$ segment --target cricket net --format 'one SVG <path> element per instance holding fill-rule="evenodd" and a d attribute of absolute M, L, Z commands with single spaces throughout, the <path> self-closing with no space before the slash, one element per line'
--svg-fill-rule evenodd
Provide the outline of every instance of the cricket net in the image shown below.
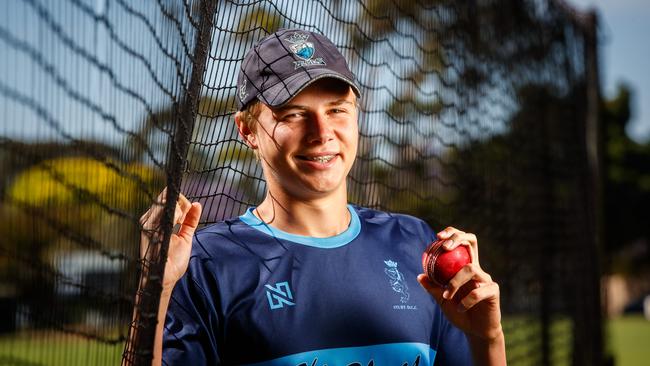
<path fill-rule="evenodd" d="M 186 0 L 180 1 L 72 0 L 62 1 L 14 0 L 0 16 L 0 219 L 0 364 L 31 365 L 146 364 L 150 358 L 161 275 L 172 225 L 173 201 L 180 192 L 203 205 L 202 226 L 237 215 L 260 202 L 266 189 L 261 169 L 252 152 L 238 139 L 234 123 L 236 78 L 242 58 L 258 39 L 280 28 L 301 28 L 327 35 L 340 49 L 361 84 L 359 152 L 348 182 L 351 203 L 418 216 L 438 230 L 452 225 L 478 234 L 482 264 L 500 285 L 509 365 L 595 365 L 604 359 L 599 289 L 597 115 L 599 99 L 595 16 L 577 13 L 561 1 L 417 1 L 395 0 L 355 1 Z M 151 204 L 162 205 L 166 213 L 144 260 L 139 258 L 140 216 Z M 165 203 L 157 199 L 158 192 L 167 185 L 170 195 Z"/>

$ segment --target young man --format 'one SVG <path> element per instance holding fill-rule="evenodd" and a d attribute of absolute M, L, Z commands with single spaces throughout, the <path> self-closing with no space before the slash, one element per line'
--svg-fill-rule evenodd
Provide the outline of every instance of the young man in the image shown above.
<path fill-rule="evenodd" d="M 347 204 L 346 179 L 356 157 L 358 138 L 357 106 L 360 91 L 342 55 L 326 37 L 303 30 L 281 30 L 262 39 L 244 58 L 238 81 L 239 111 L 234 118 L 243 141 L 254 150 L 262 165 L 268 192 L 259 206 L 247 210 L 242 216 L 209 226 L 194 234 L 202 207 L 180 196 L 175 219 L 181 226 L 178 234 L 172 236 L 161 298 L 154 364 L 182 365 L 254 364 L 259 365 L 471 365 L 505 365 L 505 344 L 500 321 L 499 286 L 480 268 L 476 236 L 450 227 L 436 234 L 423 221 L 406 215 L 390 214 Z M 437 238 L 444 239 L 447 251 L 464 244 L 471 250 L 473 263 L 464 267 L 444 289 L 434 286 L 422 273 L 421 256 L 427 245 Z M 143 218 L 145 228 L 155 226 L 160 210 L 151 209 Z"/>

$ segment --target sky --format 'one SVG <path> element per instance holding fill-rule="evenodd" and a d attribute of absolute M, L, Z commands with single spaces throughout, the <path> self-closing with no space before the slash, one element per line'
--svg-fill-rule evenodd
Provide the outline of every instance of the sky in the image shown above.
<path fill-rule="evenodd" d="M 627 131 L 629 136 L 637 142 L 645 142 L 650 141 L 650 12 L 650 0 L 569 0 L 566 2 L 573 5 L 576 9 L 584 11 L 595 8 L 598 12 L 600 25 L 600 69 L 603 98 L 610 98 L 614 96 L 619 84 L 626 83 L 632 87 L 633 93 L 631 122 Z"/>

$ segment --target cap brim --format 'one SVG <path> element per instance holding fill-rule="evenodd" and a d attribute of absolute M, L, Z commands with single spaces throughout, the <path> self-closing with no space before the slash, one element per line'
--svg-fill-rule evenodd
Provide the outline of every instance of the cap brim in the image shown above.
<path fill-rule="evenodd" d="M 315 69 L 308 72 L 301 72 L 288 78 L 288 79 L 268 89 L 256 97 L 270 107 L 281 107 L 287 103 L 299 93 L 310 85 L 319 80 L 326 78 L 331 78 L 338 79 L 346 83 L 350 86 L 357 97 L 360 98 L 361 94 L 358 86 L 353 81 L 341 74 L 328 69 Z"/>

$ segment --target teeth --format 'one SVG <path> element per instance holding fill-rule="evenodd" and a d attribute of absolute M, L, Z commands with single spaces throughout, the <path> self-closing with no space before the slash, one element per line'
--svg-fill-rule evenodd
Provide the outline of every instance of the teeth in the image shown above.
<path fill-rule="evenodd" d="M 316 161 L 321 163 L 325 163 L 328 162 L 334 158 L 334 155 L 326 155 L 322 156 L 312 157 L 307 157 L 308 160 Z"/>

